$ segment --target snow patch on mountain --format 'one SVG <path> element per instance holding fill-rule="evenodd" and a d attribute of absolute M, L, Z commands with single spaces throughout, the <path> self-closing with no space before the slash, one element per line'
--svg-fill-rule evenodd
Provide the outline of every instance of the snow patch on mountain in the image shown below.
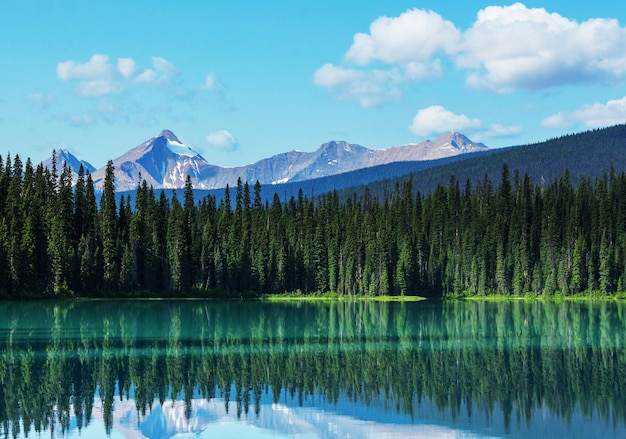
<path fill-rule="evenodd" d="M 195 157 L 199 155 L 199 154 L 189 147 L 181 143 L 175 141 L 171 141 L 167 140 L 167 148 L 175 154 L 183 156 L 191 157 Z"/>

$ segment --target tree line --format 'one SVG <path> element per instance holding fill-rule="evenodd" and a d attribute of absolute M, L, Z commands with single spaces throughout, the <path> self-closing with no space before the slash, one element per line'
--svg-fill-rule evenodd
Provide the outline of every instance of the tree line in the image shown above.
<path fill-rule="evenodd" d="M 210 194 L 196 201 L 189 177 L 182 197 L 155 190 L 142 181 L 133 198 L 116 195 L 113 163 L 107 164 L 102 193 L 98 201 L 91 175 L 80 168 L 74 182 L 68 165 L 48 168 L 8 156 L 0 165 L 0 295 L 6 298 L 26 298 L 68 296 L 235 296 L 290 292 L 306 294 L 331 291 L 340 295 L 417 295 L 446 298 L 452 295 L 597 294 L 615 295 L 623 292 L 626 275 L 626 176 L 611 171 L 598 179 L 582 178 L 574 187 L 566 170 L 558 180 L 540 185 L 503 165 L 500 181 L 458 182 L 454 177 L 428 194 L 413 193 L 410 178 L 382 197 L 373 197 L 366 191 L 341 201 L 335 190 L 315 198 L 306 198 L 302 191 L 288 199 L 263 200 L 259 182 L 252 187 L 239 179 L 235 188 L 227 187 L 221 200 Z"/>

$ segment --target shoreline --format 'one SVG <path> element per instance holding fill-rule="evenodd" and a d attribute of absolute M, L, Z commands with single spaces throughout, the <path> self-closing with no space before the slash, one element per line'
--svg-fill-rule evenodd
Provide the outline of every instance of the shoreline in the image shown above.
<path fill-rule="evenodd" d="M 437 298 L 432 298 L 416 295 L 393 296 L 389 295 L 360 296 L 354 295 L 342 295 L 330 292 L 305 294 L 300 292 L 291 292 L 260 295 L 246 294 L 198 294 L 182 295 L 177 297 L 165 295 L 161 296 L 140 295 L 98 296 L 93 297 L 85 296 L 51 296 L 37 297 L 33 296 L 18 298 L 0 298 L 0 302 L 63 301 L 138 301 L 230 301 L 296 302 L 329 302 L 352 301 L 379 302 L 415 302 L 426 301 L 449 302 L 459 301 L 490 302 L 513 302 L 517 301 L 530 302 L 550 302 L 573 301 L 587 302 L 618 301 L 626 301 L 626 292 L 613 294 L 589 293 L 581 293 L 573 295 L 563 295 L 559 294 L 545 295 L 526 294 L 522 296 L 489 294 L 481 296 L 471 295 L 462 295 Z"/>

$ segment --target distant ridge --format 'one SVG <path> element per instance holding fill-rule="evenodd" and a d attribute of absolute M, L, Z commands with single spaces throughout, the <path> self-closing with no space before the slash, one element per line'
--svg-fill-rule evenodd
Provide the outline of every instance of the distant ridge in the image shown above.
<path fill-rule="evenodd" d="M 459 155 L 433 160 L 411 161 L 399 161 L 313 179 L 262 185 L 262 197 L 269 202 L 275 193 L 283 200 L 298 196 L 300 189 L 307 197 L 315 197 L 337 189 L 341 200 L 362 193 L 367 189 L 372 197 L 381 198 L 395 190 L 398 184 L 410 178 L 415 192 L 428 193 L 440 184 L 448 185 L 452 175 L 462 188 L 467 181 L 474 185 L 488 178 L 497 185 L 500 181 L 503 162 L 508 164 L 513 182 L 516 171 L 521 179 L 526 172 L 535 184 L 543 185 L 561 177 L 567 168 L 571 182 L 575 185 L 583 178 L 602 178 L 606 172 L 626 172 L 626 125 L 617 125 L 610 127 L 571 134 L 537 143 L 497 149 L 484 148 L 479 152 L 468 155 Z M 224 196 L 224 187 L 211 189 L 195 189 L 198 198 L 210 194 L 220 199 Z M 136 186 L 119 193 L 133 197 Z"/>
<path fill-rule="evenodd" d="M 416 169 L 405 172 L 387 173 L 386 177 L 370 181 L 363 185 L 355 185 L 342 189 L 341 196 L 345 198 L 355 193 L 362 193 L 366 186 L 372 197 L 381 197 L 395 190 L 396 184 L 411 177 L 414 192 L 428 193 L 435 189 L 437 185 L 449 185 L 451 176 L 463 187 L 468 180 L 473 186 L 487 178 L 497 186 L 501 180 L 502 167 L 505 162 L 510 170 L 510 177 L 513 184 L 516 172 L 521 179 L 527 173 L 533 183 L 543 186 L 560 178 L 567 169 L 572 185 L 577 185 L 582 178 L 601 179 L 612 170 L 616 173 L 626 172 L 626 124 L 591 130 L 531 144 L 498 149 L 491 149 L 486 153 L 467 156 L 464 160 L 445 160 L 433 162 L 428 168 Z"/>
<path fill-rule="evenodd" d="M 135 147 L 113 161 L 115 169 L 116 187 L 117 191 L 130 191 L 136 189 L 142 179 L 156 189 L 175 189 L 184 187 L 186 178 L 190 177 L 193 187 L 197 189 L 214 189 L 235 185 L 238 179 L 254 183 L 258 180 L 263 186 L 292 182 L 299 182 L 336 175 L 389 163 L 428 160 L 462 155 L 487 150 L 485 144 L 473 142 L 461 133 L 453 132 L 447 133 L 432 141 L 428 140 L 417 144 L 401 145 L 375 151 L 363 146 L 342 141 L 331 141 L 322 145 L 314 152 L 291 151 L 273 156 L 248 165 L 236 167 L 222 167 L 211 164 L 200 154 L 180 141 L 174 133 L 164 129 L 158 135 Z M 105 171 L 104 167 L 91 172 L 96 189 L 102 188 Z"/>

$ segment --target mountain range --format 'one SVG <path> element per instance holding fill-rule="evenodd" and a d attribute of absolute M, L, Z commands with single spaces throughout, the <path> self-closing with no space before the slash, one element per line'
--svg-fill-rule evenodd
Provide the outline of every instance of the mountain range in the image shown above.
<path fill-rule="evenodd" d="M 432 141 L 428 140 L 420 143 L 397 146 L 376 150 L 343 141 L 331 141 L 322 145 L 314 152 L 291 151 L 273 156 L 248 165 L 235 167 L 222 167 L 210 163 L 200 154 L 184 144 L 170 130 L 164 130 L 156 136 L 131 149 L 113 161 L 117 192 L 133 191 L 143 179 L 155 189 L 174 189 L 184 187 L 188 175 L 195 189 L 217 189 L 235 185 L 239 177 L 243 181 L 254 182 L 258 181 L 263 185 L 272 185 L 293 182 L 300 182 L 398 162 L 432 160 L 488 150 L 487 146 L 472 141 L 461 133 L 451 132 L 443 135 Z M 56 160 L 59 167 L 65 161 L 76 173 L 81 163 L 91 173 L 96 189 L 102 189 L 106 166 L 96 170 L 90 164 L 81 161 L 66 150 L 57 152 Z M 52 160 L 48 159 L 43 164 L 51 167 Z"/>

